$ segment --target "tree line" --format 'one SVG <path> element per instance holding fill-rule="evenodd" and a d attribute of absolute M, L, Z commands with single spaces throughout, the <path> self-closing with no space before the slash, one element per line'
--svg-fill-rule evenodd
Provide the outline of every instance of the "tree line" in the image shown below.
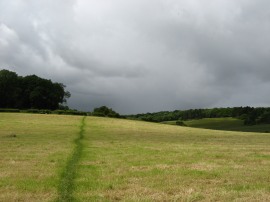
<path fill-rule="evenodd" d="M 35 75 L 24 76 L 18 76 L 17 73 L 4 69 L 0 71 L 0 108 L 5 108 L 28 109 L 48 109 L 52 110 L 59 109 L 61 105 L 66 102 L 66 100 L 72 95 L 67 91 L 65 91 L 65 85 L 61 83 L 53 82 L 49 80 L 39 77 Z"/>
<path fill-rule="evenodd" d="M 231 117 L 238 118 L 244 120 L 244 125 L 252 125 L 264 123 L 270 124 L 270 108 L 260 107 L 256 108 L 247 106 L 245 107 L 218 108 L 208 109 L 196 109 L 182 110 L 168 111 L 164 111 L 153 113 L 146 113 L 142 114 L 130 115 L 126 116 L 127 118 L 147 121 L 154 122 L 175 121 L 177 120 L 182 121 L 194 119 L 211 118 L 220 118 Z"/>

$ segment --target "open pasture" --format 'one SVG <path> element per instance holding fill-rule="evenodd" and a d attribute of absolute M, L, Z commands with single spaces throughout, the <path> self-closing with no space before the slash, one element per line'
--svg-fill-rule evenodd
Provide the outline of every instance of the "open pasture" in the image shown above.
<path fill-rule="evenodd" d="M 69 181 L 73 200 L 80 201 L 232 201 L 270 201 L 270 135 L 266 133 L 253 133 L 218 131 L 126 120 L 94 117 L 86 117 L 82 130 L 82 117 L 76 116 L 39 115 L 19 114 L 8 114 L 2 113 L 0 117 L 0 201 L 53 201 L 62 199 L 63 190 L 61 184 L 64 173 L 68 173 L 69 164 L 73 162 L 69 160 L 79 144 L 81 149 L 77 160 L 73 166 L 76 175 Z"/>
<path fill-rule="evenodd" d="M 0 201 L 53 201 L 58 195 L 58 190 L 60 174 L 65 166 L 67 159 L 74 147 L 73 141 L 78 134 L 81 117 L 71 116 L 47 115 L 16 114 L 0 113 Z"/>

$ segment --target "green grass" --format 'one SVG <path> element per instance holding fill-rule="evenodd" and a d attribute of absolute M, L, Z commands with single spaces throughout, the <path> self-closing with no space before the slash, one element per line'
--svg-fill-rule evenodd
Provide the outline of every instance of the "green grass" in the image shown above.
<path fill-rule="evenodd" d="M 201 128 L 217 130 L 235 131 L 250 132 L 270 132 L 270 124 L 264 124 L 254 125 L 250 126 L 244 125 L 244 121 L 239 119 L 233 118 L 203 118 L 205 119 L 200 119 L 184 121 L 185 124 L 189 127 Z M 176 121 L 167 121 L 162 123 L 173 125 L 175 125 Z"/>
<path fill-rule="evenodd" d="M 87 124 L 85 136 L 83 142 L 84 148 L 76 180 L 75 197 L 80 201 L 114 201 L 118 200 L 129 201 L 231 201 L 235 200 L 242 201 L 270 201 L 270 173 L 269 169 L 270 163 L 270 136 L 267 134 L 218 131 L 166 125 L 135 121 L 100 118 L 87 118 Z"/>
<path fill-rule="evenodd" d="M 83 117 L 81 123 L 79 134 L 79 135 L 74 141 L 75 146 L 74 150 L 69 159 L 62 173 L 58 190 L 59 194 L 57 201 L 73 201 L 75 200 L 73 196 L 74 184 L 74 180 L 76 176 L 76 172 L 77 164 L 81 158 L 82 152 L 83 147 L 81 141 L 83 140 L 84 136 L 85 118 L 87 117 Z"/>
<path fill-rule="evenodd" d="M 65 166 L 68 158 L 74 147 L 74 139 L 78 136 L 81 117 L 73 116 L 49 115 L 41 115 L 0 113 L 0 201 L 52 201 L 56 199 L 58 195 L 57 191 L 60 179 L 60 174 Z"/>
<path fill-rule="evenodd" d="M 264 133 L 255 133 L 235 132 L 201 129 L 127 120 L 91 117 L 85 118 L 85 125 L 82 130 L 82 117 L 20 114 L 0 114 L 0 169 L 0 201 L 56 201 L 59 193 L 57 192 L 63 178 L 63 169 L 75 173 L 71 179 L 70 201 L 212 201 L 270 201 L 270 134 Z M 71 169 L 67 166 L 75 152 L 79 143 L 81 152 Z M 80 131 L 83 131 L 83 137 L 79 138 L 79 142 L 73 143 L 80 135 Z M 16 133 L 16 137 L 11 136 Z"/>

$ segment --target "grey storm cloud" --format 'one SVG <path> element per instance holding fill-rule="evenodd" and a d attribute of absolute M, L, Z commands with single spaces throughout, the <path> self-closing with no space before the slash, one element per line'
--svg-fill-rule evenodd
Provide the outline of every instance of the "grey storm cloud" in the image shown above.
<path fill-rule="evenodd" d="M 20 75 L 26 75 L 33 74 L 56 81 L 64 83 L 72 95 L 68 103 L 70 107 L 85 110 L 91 110 L 95 107 L 106 105 L 123 114 L 154 111 L 196 108 L 237 106 L 249 105 L 254 106 L 269 106 L 270 98 L 267 93 L 270 85 L 270 2 L 266 0 L 207 0 L 203 1 L 195 0 L 104 0 L 100 1 L 92 0 L 40 0 L 16 1 L 0 0 L 0 68 L 16 71 Z"/>

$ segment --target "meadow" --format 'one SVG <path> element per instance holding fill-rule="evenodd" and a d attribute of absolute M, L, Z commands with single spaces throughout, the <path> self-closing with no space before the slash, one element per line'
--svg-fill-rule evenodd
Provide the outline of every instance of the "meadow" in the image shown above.
<path fill-rule="evenodd" d="M 240 132 L 235 132 L 201 129 L 137 121 L 107 118 L 72 116 L 18 114 L 0 113 L 0 201 L 270 201 L 270 135 L 266 133 Z"/>
<path fill-rule="evenodd" d="M 0 201 L 52 201 L 58 197 L 58 190 L 61 173 L 70 154 L 74 147 L 73 141 L 77 136 L 79 129 L 79 125 L 81 118 L 76 116 L 47 115 L 16 114 L 0 113 L 0 197 Z"/>

